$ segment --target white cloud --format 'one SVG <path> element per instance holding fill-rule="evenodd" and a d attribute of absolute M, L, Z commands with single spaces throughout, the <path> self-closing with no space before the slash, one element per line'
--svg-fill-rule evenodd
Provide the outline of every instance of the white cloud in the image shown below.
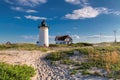
<path fill-rule="evenodd" d="M 105 39 L 114 38 L 114 36 L 112 35 L 92 35 L 90 36 L 85 36 L 82 38 L 105 38 L 103 39 L 107 38 Z M 116 36 L 119 37 L 120 37 L 120 36 Z"/>
<path fill-rule="evenodd" d="M 38 35 L 22 35 L 21 37 L 24 39 L 30 39 L 37 40 L 38 39 Z"/>
<path fill-rule="evenodd" d="M 20 11 L 23 12 L 25 10 L 21 7 L 11 7 L 12 10 Z"/>
<path fill-rule="evenodd" d="M 16 16 L 13 18 L 20 19 L 22 18 L 18 16 Z"/>
<path fill-rule="evenodd" d="M 86 6 L 89 5 L 88 0 L 65 0 L 65 2 L 76 5 Z"/>
<path fill-rule="evenodd" d="M 75 4 L 80 4 L 80 0 L 64 0 L 69 3 L 73 4 L 77 5 Z"/>
<path fill-rule="evenodd" d="M 37 11 L 35 10 L 29 9 L 25 11 L 28 13 L 37 13 Z"/>
<path fill-rule="evenodd" d="M 84 7 L 84 8 L 76 10 L 74 10 L 72 14 L 66 14 L 65 17 L 69 19 L 78 19 L 89 18 L 93 18 L 97 16 L 98 14 L 99 16 L 99 12 L 95 9 L 91 7 Z"/>
<path fill-rule="evenodd" d="M 31 15 L 25 15 L 27 16 L 23 16 L 27 19 L 36 20 L 34 21 L 39 20 L 48 19 L 44 17 L 33 16 Z"/>
<path fill-rule="evenodd" d="M 12 0 L 14 1 L 9 0 L 5 0 L 5 2 L 9 3 L 10 5 L 11 3 L 15 5 L 26 6 L 32 7 L 37 6 L 41 4 L 43 4 L 47 2 L 47 0 Z"/>
<path fill-rule="evenodd" d="M 22 12 L 33 13 L 37 13 L 37 11 L 32 9 L 27 9 L 27 10 L 21 7 L 11 7 L 11 9 L 17 11 Z"/>
<path fill-rule="evenodd" d="M 80 36 L 76 34 L 70 36 L 74 39 L 80 39 Z"/>
<path fill-rule="evenodd" d="M 116 11 L 106 8 L 102 7 L 96 8 L 94 8 L 90 6 L 86 6 L 80 9 L 74 10 L 71 15 L 70 13 L 65 15 L 65 18 L 70 19 L 76 20 L 77 19 L 81 19 L 90 18 L 94 18 L 101 14 L 111 14 L 120 15 L 120 11 Z"/>

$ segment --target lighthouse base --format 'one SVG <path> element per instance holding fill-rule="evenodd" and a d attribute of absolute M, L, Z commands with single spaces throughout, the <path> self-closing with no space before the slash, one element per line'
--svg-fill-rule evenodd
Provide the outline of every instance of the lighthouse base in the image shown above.
<path fill-rule="evenodd" d="M 36 45 L 39 47 L 49 47 L 49 45 L 45 44 L 41 44 L 38 40 L 36 43 Z"/>

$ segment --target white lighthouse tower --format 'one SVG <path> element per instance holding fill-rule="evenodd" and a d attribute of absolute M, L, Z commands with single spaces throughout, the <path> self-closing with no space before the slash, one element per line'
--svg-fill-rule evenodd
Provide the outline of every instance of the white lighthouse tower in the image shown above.
<path fill-rule="evenodd" d="M 38 46 L 42 46 L 49 47 L 49 36 L 48 27 L 44 19 L 41 23 L 42 24 L 37 27 L 40 29 L 39 37 L 39 41 L 37 43 Z"/>

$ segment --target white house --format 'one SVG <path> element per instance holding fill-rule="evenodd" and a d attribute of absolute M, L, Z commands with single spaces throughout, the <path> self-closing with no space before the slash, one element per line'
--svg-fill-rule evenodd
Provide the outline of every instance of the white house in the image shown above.
<path fill-rule="evenodd" d="M 62 36 L 56 36 L 55 40 L 56 44 L 70 44 L 74 41 L 72 39 L 69 35 L 66 35 Z"/>
<path fill-rule="evenodd" d="M 44 19 L 41 23 L 41 25 L 37 27 L 40 29 L 39 37 L 39 41 L 37 41 L 37 46 L 42 46 L 49 47 L 49 31 L 48 33 L 49 29 Z"/>

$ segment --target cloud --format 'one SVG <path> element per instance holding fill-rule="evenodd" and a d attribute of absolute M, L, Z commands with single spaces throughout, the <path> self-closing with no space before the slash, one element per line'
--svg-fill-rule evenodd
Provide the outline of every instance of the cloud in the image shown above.
<path fill-rule="evenodd" d="M 89 5 L 88 0 L 65 0 L 65 2 L 75 5 L 78 5 L 85 6 Z"/>
<path fill-rule="evenodd" d="M 11 7 L 12 10 L 23 12 L 25 10 L 21 7 Z"/>
<path fill-rule="evenodd" d="M 97 16 L 98 14 L 99 16 L 99 12 L 95 9 L 91 7 L 85 7 L 81 9 L 74 10 L 72 14 L 67 14 L 66 13 L 65 18 L 70 19 L 78 19 L 89 18 L 93 18 Z"/>
<path fill-rule="evenodd" d="M 11 9 L 16 11 L 29 13 L 37 13 L 37 11 L 32 9 L 27 9 L 27 10 L 21 7 L 11 7 Z"/>
<path fill-rule="evenodd" d="M 106 8 L 102 7 L 96 8 L 94 8 L 90 6 L 86 6 L 80 9 L 74 10 L 70 15 L 70 13 L 65 15 L 65 18 L 70 19 L 76 20 L 77 19 L 81 19 L 90 18 L 94 18 L 101 14 L 111 14 L 120 15 L 120 11 L 116 11 Z"/>
<path fill-rule="evenodd" d="M 93 35 L 89 36 L 85 36 L 82 38 L 114 38 L 114 36 L 112 35 Z M 120 37 L 120 36 L 116 36 L 119 37 Z"/>
<path fill-rule="evenodd" d="M 80 36 L 76 34 L 70 36 L 74 39 L 80 39 Z"/>
<path fill-rule="evenodd" d="M 6 3 L 7 1 L 7 3 L 21 6 L 26 6 L 33 7 L 37 6 L 41 4 L 43 4 L 47 2 L 47 0 L 5 0 Z"/>
<path fill-rule="evenodd" d="M 39 20 L 48 19 L 44 17 L 33 16 L 31 15 L 25 15 L 27 16 L 23 16 L 27 19 L 36 20 L 34 21 Z"/>
<path fill-rule="evenodd" d="M 22 18 L 18 16 L 16 16 L 13 18 L 20 19 Z"/>
<path fill-rule="evenodd" d="M 38 39 L 38 35 L 22 35 L 21 37 L 24 39 L 30 39 L 37 40 Z"/>
<path fill-rule="evenodd" d="M 80 4 L 80 0 L 64 0 L 69 3 L 73 4 L 77 5 L 75 4 Z"/>
<path fill-rule="evenodd" d="M 25 11 L 28 13 L 37 13 L 37 11 L 35 10 L 29 9 Z"/>

